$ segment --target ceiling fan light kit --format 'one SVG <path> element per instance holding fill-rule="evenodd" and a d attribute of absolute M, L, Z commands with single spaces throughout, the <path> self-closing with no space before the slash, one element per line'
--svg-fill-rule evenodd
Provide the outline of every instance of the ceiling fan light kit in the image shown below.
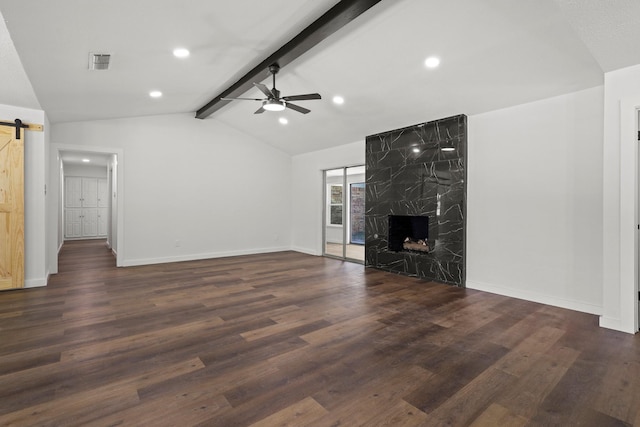
<path fill-rule="evenodd" d="M 262 101 L 262 106 L 253 114 L 260 114 L 266 111 L 282 111 L 288 108 L 306 115 L 310 110 L 292 103 L 289 101 L 301 101 L 322 99 L 319 93 L 315 93 L 286 96 L 280 96 L 280 91 L 276 89 L 276 80 L 275 76 L 280 69 L 279 64 L 275 63 L 269 66 L 269 70 L 273 77 L 273 88 L 271 89 L 261 83 L 254 82 L 253 85 L 261 91 L 267 97 L 263 99 L 257 98 L 219 98 L 222 100 L 241 100 Z"/>
<path fill-rule="evenodd" d="M 267 100 L 263 101 L 263 106 L 261 107 L 265 110 L 270 111 L 281 111 L 285 110 L 286 106 L 286 102 L 281 100 L 279 101 L 280 100 L 270 99 L 272 100 Z"/>

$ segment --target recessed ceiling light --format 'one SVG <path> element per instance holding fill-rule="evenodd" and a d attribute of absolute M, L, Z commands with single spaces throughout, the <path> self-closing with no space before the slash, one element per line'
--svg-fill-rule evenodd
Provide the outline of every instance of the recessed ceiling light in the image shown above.
<path fill-rule="evenodd" d="M 284 125 L 288 124 L 288 119 L 284 117 L 280 117 L 279 120 L 280 123 Z"/>
<path fill-rule="evenodd" d="M 344 104 L 345 99 L 341 96 L 337 95 L 333 97 L 333 102 L 338 105 L 340 105 Z"/>
<path fill-rule="evenodd" d="M 86 163 L 90 162 L 90 159 L 84 158 L 83 157 L 82 162 Z"/>
<path fill-rule="evenodd" d="M 445 147 L 441 148 L 441 151 L 449 152 L 450 151 L 455 151 L 455 148 L 453 147 Z"/>
<path fill-rule="evenodd" d="M 160 98 L 162 96 L 162 92 L 160 91 L 154 90 L 149 93 L 149 96 L 153 98 Z"/>
<path fill-rule="evenodd" d="M 436 57 L 428 57 L 425 61 L 425 66 L 428 68 L 434 68 L 438 67 L 440 63 L 440 59 Z"/>
<path fill-rule="evenodd" d="M 178 58 L 185 58 L 189 57 L 190 53 L 189 50 L 188 50 L 184 48 L 177 48 L 173 50 L 173 55 Z"/>

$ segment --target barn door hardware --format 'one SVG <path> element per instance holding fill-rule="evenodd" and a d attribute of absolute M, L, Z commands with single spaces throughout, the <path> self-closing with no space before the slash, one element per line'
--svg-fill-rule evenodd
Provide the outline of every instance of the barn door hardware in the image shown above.
<path fill-rule="evenodd" d="M 14 122 L 10 122 L 0 121 L 0 126 L 4 126 L 13 127 L 16 129 L 16 139 L 20 139 L 20 129 L 25 129 L 39 131 L 43 131 L 43 126 L 38 124 L 27 124 L 23 123 L 21 119 L 15 119 Z"/>

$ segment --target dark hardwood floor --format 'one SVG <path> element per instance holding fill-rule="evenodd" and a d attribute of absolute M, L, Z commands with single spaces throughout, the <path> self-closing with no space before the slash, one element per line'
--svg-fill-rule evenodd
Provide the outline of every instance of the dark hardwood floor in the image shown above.
<path fill-rule="evenodd" d="M 60 256 L 60 273 L 51 277 L 49 287 L 0 293 L 0 426 L 392 426 L 623 426 L 640 425 L 640 338 L 599 328 L 594 316 L 485 293 L 437 284 L 369 269 L 360 265 L 290 252 L 118 269 L 102 241 L 66 242 Z"/>

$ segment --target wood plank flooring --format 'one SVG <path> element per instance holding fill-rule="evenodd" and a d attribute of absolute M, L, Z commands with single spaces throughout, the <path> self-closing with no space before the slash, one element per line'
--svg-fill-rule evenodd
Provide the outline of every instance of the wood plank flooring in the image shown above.
<path fill-rule="evenodd" d="M 599 328 L 594 316 L 485 293 L 437 284 L 369 269 L 361 265 L 289 252 L 117 269 L 112 256 L 101 241 L 66 242 L 60 254 L 59 272 L 46 288 L 0 292 L 0 426 L 356 426 L 640 426 L 640 338 Z"/>

